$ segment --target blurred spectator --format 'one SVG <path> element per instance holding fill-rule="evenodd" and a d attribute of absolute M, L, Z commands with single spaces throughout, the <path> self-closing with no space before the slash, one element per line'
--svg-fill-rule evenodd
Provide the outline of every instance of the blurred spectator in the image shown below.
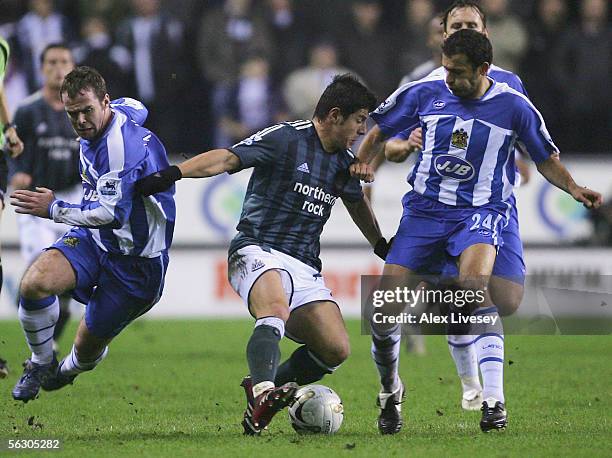
<path fill-rule="evenodd" d="M 160 11 L 160 0 L 131 0 L 134 15 L 123 21 L 117 29 L 117 44 L 123 46 L 129 51 L 132 62 L 132 84 L 136 91 L 136 97 L 148 106 L 149 112 L 146 125 L 158 134 L 170 152 L 184 149 L 183 136 L 181 131 L 183 110 L 179 101 L 186 92 L 186 84 L 190 81 L 189 68 L 184 56 L 185 44 L 183 37 L 183 26 L 178 20 Z M 117 96 L 126 94 L 114 94 Z"/>
<path fill-rule="evenodd" d="M 247 58 L 242 65 L 238 81 L 230 87 L 226 104 L 222 112 L 221 125 L 231 144 L 235 143 L 268 126 L 282 120 L 286 120 L 287 116 L 283 109 L 282 99 L 270 75 L 268 59 L 261 55 L 254 55 Z"/>
<path fill-rule="evenodd" d="M 106 24 L 114 27 L 118 24 L 130 14 L 130 2 L 123 0 L 79 0 L 78 9 L 78 13 L 82 21 L 91 16 L 103 18 Z M 107 76 L 102 73 L 106 77 Z"/>
<path fill-rule="evenodd" d="M 105 77 L 108 91 L 115 98 L 132 95 L 133 88 L 129 84 L 129 69 L 131 65 L 131 57 L 128 50 L 121 46 L 114 46 L 105 20 L 100 16 L 90 16 L 83 21 L 82 34 L 83 40 L 80 46 L 75 49 L 74 53 L 76 62 L 80 65 L 86 65 L 95 68 Z"/>
<path fill-rule="evenodd" d="M 27 81 L 29 92 L 35 92 L 42 84 L 40 55 L 46 46 L 51 43 L 64 42 L 70 43 L 75 37 L 66 17 L 60 14 L 54 10 L 53 0 L 30 0 L 28 13 L 19 20 L 16 27 L 16 44 L 15 53 L 22 64 Z"/>
<path fill-rule="evenodd" d="M 559 45 L 554 54 L 554 65 L 552 75 L 561 83 L 562 95 L 559 101 L 564 115 L 564 126 L 567 133 L 563 147 L 571 151 L 580 152 L 601 152 L 610 150 L 612 135 L 612 28 L 608 22 L 608 0 L 582 0 L 580 7 L 580 23 L 567 29 L 560 38 Z"/>
<path fill-rule="evenodd" d="M 304 44 L 308 41 L 304 23 L 300 20 L 300 16 L 295 12 L 293 0 L 268 0 L 267 4 L 268 8 L 266 17 L 272 40 L 276 48 L 271 73 L 274 80 L 279 83 L 282 82 L 286 75 L 296 69 L 304 65 L 306 61 L 306 50 Z"/>
<path fill-rule="evenodd" d="M 432 71 L 441 66 L 442 52 L 441 46 L 444 40 L 444 30 L 441 16 L 437 15 L 430 20 L 429 25 L 427 45 L 431 53 L 431 58 L 425 62 L 419 65 L 409 74 L 404 76 L 400 82 L 401 85 L 418 80 L 426 76 Z"/>
<path fill-rule="evenodd" d="M 219 113 L 230 86 L 237 81 L 240 65 L 249 54 L 260 53 L 270 57 L 272 53 L 272 45 L 264 19 L 255 12 L 250 0 L 225 0 L 222 7 L 216 8 L 204 15 L 201 24 L 197 47 L 197 57 L 205 78 L 212 84 L 212 103 L 216 127 L 215 142 L 216 146 L 227 145 L 228 139 L 223 136 L 223 132 L 219 124 Z"/>
<path fill-rule="evenodd" d="M 342 74 L 350 71 L 344 67 L 339 66 L 336 46 L 328 41 L 321 41 L 311 47 L 309 64 L 305 67 L 296 70 L 290 74 L 285 81 L 283 93 L 291 119 L 311 119 L 318 100 L 326 87 L 330 84 L 336 74 Z"/>
<path fill-rule="evenodd" d="M 379 0 L 354 0 L 351 6 L 352 21 L 348 28 L 342 30 L 338 38 L 343 62 L 361 76 L 372 91 L 380 98 L 384 97 L 392 91 L 397 80 L 396 76 L 392 70 L 394 67 L 391 54 L 392 49 L 389 45 L 390 39 L 381 23 L 382 6 Z"/>
<path fill-rule="evenodd" d="M 554 65 L 554 60 L 551 51 L 557 44 L 562 32 L 566 26 L 567 12 L 567 5 L 566 0 L 539 0 L 536 5 L 533 18 L 529 24 L 529 47 L 521 66 L 521 72 L 525 86 L 534 105 L 538 107 L 546 122 L 548 128 L 553 138 L 559 141 L 563 138 L 563 128 L 561 124 L 561 112 L 558 105 L 562 95 L 557 78 L 547 78 L 543 77 L 551 72 Z"/>
<path fill-rule="evenodd" d="M 487 16 L 487 27 L 494 52 L 494 64 L 514 73 L 518 72 L 521 61 L 527 49 L 528 37 L 526 29 L 519 18 L 509 11 L 508 6 L 508 0 L 483 0 L 482 4 Z"/>
<path fill-rule="evenodd" d="M 397 35 L 399 53 L 398 70 L 401 72 L 396 77 L 396 81 L 403 75 L 411 72 L 420 64 L 427 60 L 430 56 L 430 51 L 427 45 L 429 22 L 435 13 L 435 7 L 432 0 L 406 0 L 405 7 L 405 22 L 402 28 Z"/>
<path fill-rule="evenodd" d="M 21 0 L 4 0 L 0 3 L 1 7 L 0 24 L 14 23 L 20 18 L 27 13 L 28 9 L 27 1 Z M 3 36 L 5 39 L 12 35 L 12 30 L 11 33 L 7 33 L 7 30 L 0 30 L 0 36 Z"/>

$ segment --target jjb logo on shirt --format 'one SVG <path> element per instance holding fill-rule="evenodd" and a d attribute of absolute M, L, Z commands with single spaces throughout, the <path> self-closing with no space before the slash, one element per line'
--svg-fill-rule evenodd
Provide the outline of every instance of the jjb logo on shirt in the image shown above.
<path fill-rule="evenodd" d="M 473 178 L 475 171 L 474 166 L 466 160 L 460 157 L 447 154 L 443 154 L 436 157 L 434 161 L 435 170 L 439 175 L 459 181 L 467 181 Z"/>

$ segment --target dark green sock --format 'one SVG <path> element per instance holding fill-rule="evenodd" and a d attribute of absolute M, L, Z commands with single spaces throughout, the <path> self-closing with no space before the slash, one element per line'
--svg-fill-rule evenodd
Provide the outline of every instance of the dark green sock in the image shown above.
<path fill-rule="evenodd" d="M 247 346 L 247 359 L 253 386 L 264 381 L 274 381 L 280 359 L 280 355 L 279 342 L 281 337 L 279 332 L 276 328 L 266 325 L 261 325 L 255 327 Z"/>
<path fill-rule="evenodd" d="M 284 362 L 279 366 L 276 374 L 275 385 L 279 386 L 289 382 L 295 382 L 299 385 L 304 385 L 315 382 L 322 379 L 325 375 L 333 373 L 333 368 L 322 366 L 320 362 L 316 361 L 312 356 L 312 351 L 311 353 L 305 345 L 300 347 Z"/>

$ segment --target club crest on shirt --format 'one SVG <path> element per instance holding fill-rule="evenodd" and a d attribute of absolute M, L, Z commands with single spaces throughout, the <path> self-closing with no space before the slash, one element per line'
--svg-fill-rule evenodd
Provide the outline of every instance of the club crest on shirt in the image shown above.
<path fill-rule="evenodd" d="M 79 239 L 76 237 L 71 236 L 67 236 L 62 239 L 64 245 L 74 248 L 79 244 Z"/>
<path fill-rule="evenodd" d="M 451 146 L 462 149 L 466 149 L 468 144 L 468 134 L 465 130 L 461 128 L 453 132 L 451 139 Z"/>

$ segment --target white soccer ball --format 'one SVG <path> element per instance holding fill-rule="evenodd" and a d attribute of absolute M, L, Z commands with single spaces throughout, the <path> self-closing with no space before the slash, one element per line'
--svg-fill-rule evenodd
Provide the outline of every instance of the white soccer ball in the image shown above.
<path fill-rule="evenodd" d="M 320 434 L 333 434 L 338 431 L 342 423 L 344 410 L 341 399 L 331 388 L 321 385 L 309 385 L 303 387 L 298 390 L 294 401 L 288 410 L 291 423 L 293 427 L 298 433 L 303 434 L 313 433 Z"/>

